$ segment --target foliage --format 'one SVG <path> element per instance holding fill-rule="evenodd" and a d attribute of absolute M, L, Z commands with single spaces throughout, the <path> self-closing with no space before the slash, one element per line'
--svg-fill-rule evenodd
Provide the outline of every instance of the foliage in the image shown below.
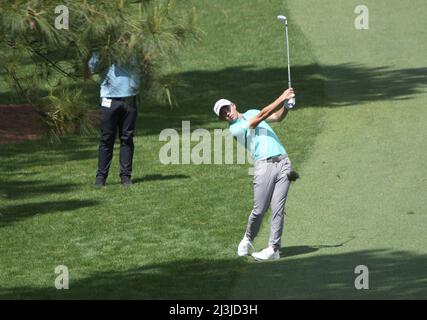
<path fill-rule="evenodd" d="M 47 116 L 45 123 L 50 140 L 54 140 L 62 136 L 67 133 L 82 133 L 84 134 L 92 132 L 93 117 L 88 106 L 84 103 L 84 99 L 82 99 L 82 91 L 77 89 L 71 91 L 67 89 L 63 89 L 56 94 L 51 93 L 44 99 L 43 107 Z"/>
<path fill-rule="evenodd" d="M 41 105 L 45 99 L 39 91 L 49 92 L 53 90 L 65 93 L 64 88 L 71 85 L 85 86 L 89 82 L 100 81 L 112 63 L 134 69 L 140 77 L 142 91 L 172 104 L 170 79 L 166 77 L 164 71 L 170 63 L 175 63 L 177 54 L 185 44 L 199 39 L 199 32 L 195 26 L 195 8 L 185 13 L 177 13 L 172 0 L 145 0 L 133 1 L 123 0 L 109 1 L 89 0 L 73 1 L 67 0 L 62 2 L 69 10 L 69 30 L 57 29 L 54 22 L 61 15 L 54 12 L 59 2 L 52 0 L 20 0 L 8 1 L 2 0 L 0 10 L 0 55 L 2 71 L 6 73 L 13 86 L 39 113 L 48 118 L 56 114 L 54 111 L 45 112 Z M 100 64 L 94 76 L 89 70 L 87 62 L 95 51 L 99 56 Z M 46 120 L 57 124 L 58 118 Z M 50 99 L 51 106 L 59 101 Z M 81 119 L 76 113 L 72 119 Z M 68 112 L 80 112 L 71 108 Z M 62 129 L 54 132 L 62 133 Z"/>

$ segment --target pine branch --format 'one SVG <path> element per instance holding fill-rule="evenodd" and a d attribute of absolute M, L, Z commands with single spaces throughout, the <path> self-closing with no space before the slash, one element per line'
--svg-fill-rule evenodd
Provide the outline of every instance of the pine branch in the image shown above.
<path fill-rule="evenodd" d="M 15 84 L 15 88 L 18 95 L 21 95 L 25 97 L 27 101 L 30 105 L 36 112 L 37 113 L 44 118 L 48 117 L 47 116 L 47 113 L 40 110 L 34 102 L 33 100 L 28 94 L 21 84 L 21 83 L 14 70 L 10 70 L 5 66 L 2 67 L 14 82 Z"/>
<path fill-rule="evenodd" d="M 77 79 L 73 74 L 67 72 L 57 65 L 58 64 L 54 62 L 46 56 L 32 47 L 27 47 L 28 51 L 35 54 L 40 57 L 48 63 L 48 65 L 55 69 L 58 72 L 64 75 L 65 76 L 70 78 L 74 80 L 78 80 Z"/>

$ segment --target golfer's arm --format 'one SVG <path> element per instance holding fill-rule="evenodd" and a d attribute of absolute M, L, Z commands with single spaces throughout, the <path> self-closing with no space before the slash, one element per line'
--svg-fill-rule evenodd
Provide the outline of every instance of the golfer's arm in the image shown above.
<path fill-rule="evenodd" d="M 278 108 L 282 106 L 283 101 L 280 97 L 274 101 L 274 102 L 267 106 L 262 109 L 258 115 L 253 118 L 249 121 L 249 128 L 252 129 L 256 127 L 263 121 L 267 119 L 274 113 L 275 113 Z"/>
<path fill-rule="evenodd" d="M 279 122 L 283 120 L 287 115 L 288 113 L 288 109 L 286 109 L 283 105 L 279 110 L 275 112 L 268 118 L 267 117 L 267 121 L 272 122 Z"/>

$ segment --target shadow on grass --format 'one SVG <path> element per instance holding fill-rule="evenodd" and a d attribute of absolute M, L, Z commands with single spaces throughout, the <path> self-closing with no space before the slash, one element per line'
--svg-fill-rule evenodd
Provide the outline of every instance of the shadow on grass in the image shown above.
<path fill-rule="evenodd" d="M 33 180 L 20 181 L 16 180 L 2 180 L 0 183 L 0 198 L 3 197 L 7 199 L 19 199 L 38 196 L 46 194 L 60 193 L 64 193 L 68 192 L 77 188 L 78 184 L 52 184 L 47 181 Z"/>
<path fill-rule="evenodd" d="M 348 63 L 337 65 L 322 65 L 314 64 L 293 66 L 292 70 L 293 76 L 293 85 L 296 91 L 298 100 L 298 107 L 315 106 L 335 107 L 355 105 L 367 102 L 383 100 L 397 100 L 406 99 L 424 89 L 427 83 L 427 68 L 416 68 L 396 70 L 386 66 L 376 67 L 368 67 L 361 65 Z M 218 94 L 227 96 L 233 99 L 242 106 L 259 106 L 266 105 L 278 96 L 287 85 L 287 80 L 286 70 L 282 68 L 257 69 L 250 66 L 234 67 L 216 71 L 195 71 L 183 73 L 179 75 L 188 86 L 186 91 L 181 93 L 183 97 L 203 105 L 210 101 L 209 108 L 218 98 Z"/>
<path fill-rule="evenodd" d="M 315 252 L 321 250 L 319 249 L 333 248 L 337 248 L 342 247 L 349 242 L 355 239 L 355 237 L 353 236 L 341 243 L 333 245 L 329 245 L 307 246 L 295 246 L 282 248 L 280 252 L 280 256 L 284 258 Z"/>
<path fill-rule="evenodd" d="M 273 68 L 261 69 L 249 66 L 227 68 L 216 71 L 193 71 L 176 74 L 177 78 L 182 80 L 183 85 L 174 90 L 181 106 L 172 110 L 166 107 L 160 108 L 142 105 L 142 114 L 138 128 L 138 135 L 157 134 L 164 128 L 176 128 L 181 129 L 181 120 L 190 120 L 192 126 L 199 127 L 217 120 L 212 111 L 214 102 L 221 98 L 228 98 L 236 103 L 240 112 L 252 108 L 261 108 L 275 99 L 287 85 L 287 71 L 283 68 Z M 414 95 L 421 92 L 427 84 L 427 68 L 416 68 L 395 70 L 386 66 L 376 67 L 368 67 L 356 64 L 325 65 L 312 64 L 308 65 L 297 65 L 292 67 L 293 84 L 297 97 L 297 107 L 294 112 L 301 108 L 308 107 L 341 107 L 358 105 L 366 102 L 409 99 Z"/>
<path fill-rule="evenodd" d="M 23 143 L 6 145 L 0 146 L 0 170 L 3 172 L 11 172 L 27 170 L 32 167 L 39 166 L 43 167 L 61 164 L 68 161 L 76 161 L 92 159 L 96 161 L 98 154 L 98 138 L 91 136 L 68 136 L 58 143 L 50 143 L 45 140 L 29 141 Z"/>
<path fill-rule="evenodd" d="M 70 269 L 70 290 L 57 291 L 53 286 L 55 274 L 52 274 L 52 287 L 46 288 L 21 287 L 17 288 L 0 288 L 0 299 L 33 298 L 66 299 L 196 299 L 297 299 L 305 298 L 328 299 L 411 299 L 427 299 L 427 255 L 419 255 L 409 252 L 382 250 L 366 250 L 348 253 L 315 255 L 287 258 L 272 262 L 253 262 L 250 258 L 222 260 L 186 260 L 142 266 L 138 268 L 120 272 L 100 272 L 89 277 L 73 281 L 73 268 Z M 369 269 L 369 290 L 355 290 L 354 283 L 357 276 L 354 272 L 356 265 L 366 265 Z M 288 251 L 299 251 L 291 247 Z"/>
<path fill-rule="evenodd" d="M 152 175 L 146 175 L 142 177 L 133 179 L 133 182 L 136 183 L 141 183 L 151 181 L 159 181 L 177 179 L 188 179 L 191 177 L 187 175 L 176 174 L 178 175 L 166 175 L 158 174 L 154 174 Z"/>
<path fill-rule="evenodd" d="M 319 247 L 315 246 L 292 246 L 294 247 L 283 248 L 280 250 L 280 254 L 282 258 L 291 257 L 306 254 L 318 251 L 319 249 Z"/>
<path fill-rule="evenodd" d="M 97 205 L 98 203 L 97 201 L 85 200 L 69 200 L 65 201 L 50 201 L 33 203 L 14 205 L 4 206 L 0 207 L 0 228 L 25 219 L 31 217 L 42 214 L 49 214 L 57 212 L 64 213 L 80 209 Z"/>

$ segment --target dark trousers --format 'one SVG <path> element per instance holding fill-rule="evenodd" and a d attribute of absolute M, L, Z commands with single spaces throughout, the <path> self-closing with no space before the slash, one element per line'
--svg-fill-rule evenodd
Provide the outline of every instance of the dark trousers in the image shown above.
<path fill-rule="evenodd" d="M 101 124 L 101 135 L 99 147 L 98 169 L 97 176 L 107 178 L 112 160 L 113 156 L 113 151 L 115 139 L 118 131 L 120 140 L 120 176 L 131 176 L 132 172 L 132 165 L 134 150 L 134 144 L 133 139 L 137 114 L 136 97 L 129 97 L 125 98 L 112 98 L 111 107 L 100 106 Z"/>

